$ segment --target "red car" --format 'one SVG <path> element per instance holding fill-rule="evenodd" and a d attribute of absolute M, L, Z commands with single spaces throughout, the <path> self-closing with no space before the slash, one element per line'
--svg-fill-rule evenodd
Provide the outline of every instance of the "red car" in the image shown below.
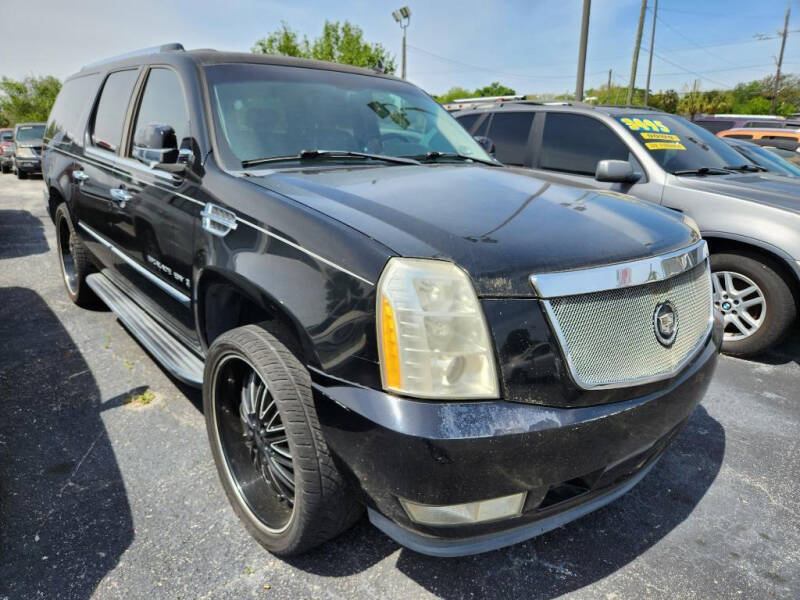
<path fill-rule="evenodd" d="M 10 172 L 12 164 L 13 138 L 13 129 L 5 128 L 0 130 L 0 172 L 5 173 Z"/>

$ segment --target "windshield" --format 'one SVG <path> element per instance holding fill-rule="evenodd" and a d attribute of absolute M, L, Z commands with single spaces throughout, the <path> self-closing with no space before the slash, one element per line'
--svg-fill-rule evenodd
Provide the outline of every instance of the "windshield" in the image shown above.
<path fill-rule="evenodd" d="M 702 168 L 721 169 L 732 166 L 738 166 L 745 162 L 739 154 L 720 139 L 705 129 L 682 118 L 659 113 L 647 115 L 628 115 L 616 118 L 646 149 L 662 168 L 671 173 L 678 171 L 689 171 Z"/>
<path fill-rule="evenodd" d="M 756 164 L 776 173 L 796 177 L 800 176 L 800 167 L 796 166 L 770 151 L 754 144 L 741 145 L 733 146 L 736 150 Z"/>
<path fill-rule="evenodd" d="M 38 140 L 43 137 L 45 127 L 44 123 L 39 125 L 27 125 L 19 126 L 16 131 L 16 141 L 19 142 Z"/>
<path fill-rule="evenodd" d="M 5 132 L 0 132 L 0 141 L 13 141 L 13 132 L 11 131 L 3 131 Z"/>
<path fill-rule="evenodd" d="M 401 157 L 425 155 L 430 152 L 462 155 L 482 161 L 492 160 L 470 135 L 437 103 L 413 85 L 385 78 L 317 69 L 269 65 L 229 64 L 206 67 L 206 73 L 209 84 L 218 143 L 223 161 L 229 168 L 241 168 L 242 161 L 296 155 L 305 150 L 335 150 Z"/>

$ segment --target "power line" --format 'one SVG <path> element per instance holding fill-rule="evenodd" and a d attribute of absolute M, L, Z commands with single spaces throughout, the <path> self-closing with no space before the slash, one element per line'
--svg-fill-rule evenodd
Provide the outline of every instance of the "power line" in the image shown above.
<path fill-rule="evenodd" d="M 682 32 L 665 21 L 664 21 L 662 17 L 655 15 L 655 19 L 660 23 L 690 43 L 698 49 L 702 50 L 714 58 L 730 64 L 734 65 L 736 64 L 710 51 L 707 46 L 703 46 L 687 36 Z"/>
<path fill-rule="evenodd" d="M 572 79 L 573 75 L 538 75 L 511 73 L 500 71 L 494 68 L 480 66 L 467 63 L 440 55 L 434 53 L 412 45 L 408 43 L 408 48 L 454 64 L 462 66 L 472 70 L 484 71 L 508 77 L 514 77 L 535 80 L 549 80 Z M 595 75 L 599 73 L 604 73 L 607 71 L 604 70 L 591 73 L 588 75 Z"/>
<path fill-rule="evenodd" d="M 660 60 L 680 69 L 685 72 L 694 75 L 699 78 L 716 84 L 721 85 L 725 88 L 729 89 L 733 87 L 728 84 L 703 75 L 695 71 L 686 68 L 681 65 L 662 56 L 658 53 L 654 51 L 653 54 Z"/>

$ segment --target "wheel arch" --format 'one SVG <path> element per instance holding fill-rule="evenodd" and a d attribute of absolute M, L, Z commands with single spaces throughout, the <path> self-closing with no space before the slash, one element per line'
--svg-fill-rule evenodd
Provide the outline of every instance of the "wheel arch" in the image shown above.
<path fill-rule="evenodd" d="M 200 273 L 195 285 L 195 314 L 199 338 L 204 349 L 208 348 L 219 335 L 239 326 L 268 322 L 270 332 L 293 351 L 299 354 L 299 358 L 306 364 L 319 366 L 319 360 L 313 344 L 305 329 L 295 315 L 269 293 L 237 273 L 213 267 L 207 267 Z"/>
<path fill-rule="evenodd" d="M 746 252 L 763 256 L 771 260 L 779 269 L 781 274 L 790 285 L 796 301 L 800 303 L 800 264 L 785 252 L 773 245 L 759 240 L 742 236 L 712 232 L 703 232 L 703 238 L 707 242 L 710 254 L 727 252 L 734 253 Z"/>

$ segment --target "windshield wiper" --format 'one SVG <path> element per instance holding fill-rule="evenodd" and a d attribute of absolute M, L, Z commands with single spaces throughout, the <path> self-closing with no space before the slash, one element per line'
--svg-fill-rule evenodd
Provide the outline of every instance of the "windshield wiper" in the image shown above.
<path fill-rule="evenodd" d="M 479 162 L 483 164 L 487 164 L 493 166 L 502 166 L 498 161 L 483 159 L 469 156 L 458 153 L 454 153 L 434 151 L 430 151 L 425 154 L 406 156 L 405 158 L 412 159 L 423 162 L 434 162 L 440 159 L 444 159 Z"/>
<path fill-rule="evenodd" d="M 386 162 L 401 164 L 420 164 L 418 161 L 408 157 L 401 157 L 351 151 L 341 150 L 325 150 L 316 149 L 312 150 L 303 150 L 295 155 L 277 156 L 254 159 L 243 160 L 241 164 L 243 168 L 269 163 L 293 161 L 351 158 L 369 160 L 376 160 Z"/>
<path fill-rule="evenodd" d="M 743 165 L 729 166 L 726 165 L 724 168 L 727 169 L 737 171 L 765 172 L 769 170 L 759 165 L 749 164 L 741 164 Z"/>
<path fill-rule="evenodd" d="M 701 167 L 696 169 L 690 169 L 673 171 L 672 175 L 686 175 L 690 174 L 701 175 L 727 175 L 735 172 L 728 168 L 706 167 Z"/>

